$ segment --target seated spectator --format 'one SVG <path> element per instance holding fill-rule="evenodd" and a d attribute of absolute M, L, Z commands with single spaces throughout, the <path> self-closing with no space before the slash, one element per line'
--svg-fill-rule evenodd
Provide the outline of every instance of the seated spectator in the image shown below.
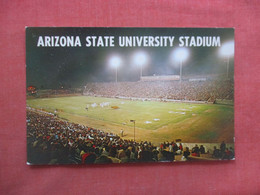
<path fill-rule="evenodd" d="M 200 151 L 198 146 L 196 143 L 195 147 L 192 148 L 192 156 L 196 156 L 199 157 L 200 155 L 199 151 Z"/>
<path fill-rule="evenodd" d="M 93 164 L 94 163 L 96 159 L 96 155 L 95 154 L 91 152 L 87 152 L 87 153 L 83 151 L 81 151 L 82 164 Z"/>
<path fill-rule="evenodd" d="M 233 154 L 231 155 L 233 159 L 235 156 L 234 150 L 231 146 L 229 149 L 229 151 Z"/>
<path fill-rule="evenodd" d="M 158 154 L 158 161 L 163 162 L 167 162 L 168 161 L 167 156 L 168 156 L 168 152 L 165 150 L 160 150 Z"/>
<path fill-rule="evenodd" d="M 217 158 L 217 159 L 221 158 L 221 154 L 220 150 L 215 147 L 217 146 L 214 146 L 214 148 L 212 156 L 213 158 Z"/>
<path fill-rule="evenodd" d="M 222 159 L 231 160 L 234 156 L 232 152 L 227 148 L 226 148 L 225 152 L 222 158 Z"/>
<path fill-rule="evenodd" d="M 102 155 L 97 158 L 96 159 L 94 163 L 97 164 L 104 164 L 113 163 L 112 159 L 110 158 L 106 155 Z"/>
<path fill-rule="evenodd" d="M 122 149 L 123 150 L 119 150 L 118 153 L 118 159 L 122 160 L 121 161 L 121 163 L 126 163 L 130 161 L 129 157 L 127 156 L 125 151 Z"/>
<path fill-rule="evenodd" d="M 203 145 L 200 145 L 200 149 L 199 150 L 200 154 L 205 154 L 205 149 Z"/>
<path fill-rule="evenodd" d="M 110 148 L 108 159 L 109 157 L 111 159 L 113 163 L 121 163 L 121 160 L 117 158 L 116 159 L 117 151 L 115 147 L 111 147 L 113 148 Z"/>
<path fill-rule="evenodd" d="M 179 150 L 183 151 L 183 147 L 181 143 L 179 145 Z"/>
<path fill-rule="evenodd" d="M 226 145 L 224 141 L 223 140 L 220 146 L 220 150 L 222 155 L 224 155 L 226 149 Z"/>
<path fill-rule="evenodd" d="M 183 153 L 183 158 L 182 159 L 186 161 L 187 159 L 188 161 L 188 157 L 190 154 L 190 152 L 188 147 L 186 147 L 184 152 Z"/>

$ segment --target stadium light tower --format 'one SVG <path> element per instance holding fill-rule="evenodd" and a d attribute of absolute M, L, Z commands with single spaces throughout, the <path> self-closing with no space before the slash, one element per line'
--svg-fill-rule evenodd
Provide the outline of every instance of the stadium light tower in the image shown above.
<path fill-rule="evenodd" d="M 135 53 L 133 57 L 133 60 L 134 64 L 140 67 L 140 81 L 141 79 L 143 70 L 143 66 L 147 64 L 148 62 L 148 56 L 145 52 L 141 51 L 140 51 L 136 53 Z"/>
<path fill-rule="evenodd" d="M 174 61 L 178 61 L 180 64 L 180 81 L 182 81 L 182 65 L 185 60 L 187 60 L 188 56 L 189 56 L 189 52 L 187 48 L 178 48 L 174 50 L 173 53 L 173 59 Z"/>
<path fill-rule="evenodd" d="M 109 59 L 109 63 L 110 67 L 114 68 L 116 71 L 115 80 L 116 84 L 118 80 L 117 72 L 118 74 L 118 67 L 121 65 L 122 61 L 120 57 L 118 56 L 113 56 Z"/>
<path fill-rule="evenodd" d="M 229 60 L 234 54 L 234 41 L 231 41 L 224 43 L 220 49 L 220 55 L 227 58 L 227 63 L 226 76 L 228 79 L 229 75 Z"/>

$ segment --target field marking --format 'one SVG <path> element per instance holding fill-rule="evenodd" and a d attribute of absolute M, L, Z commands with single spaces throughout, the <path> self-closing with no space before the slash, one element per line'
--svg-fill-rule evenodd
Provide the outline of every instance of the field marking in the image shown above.
<path fill-rule="evenodd" d="M 119 134 L 121 129 L 123 128 L 126 134 L 125 139 L 133 139 L 133 124 L 128 121 L 128 119 L 122 120 L 121 119 L 117 122 L 111 121 L 111 117 L 107 119 L 97 113 L 99 112 L 105 114 L 103 111 L 109 111 L 106 113 L 112 116 L 120 117 L 121 112 L 117 112 L 126 108 L 128 108 L 122 117 L 129 116 L 136 116 L 137 122 L 136 131 L 137 135 L 136 139 L 141 140 L 146 140 L 156 142 L 160 142 L 180 138 L 187 142 L 200 142 L 200 133 L 205 134 L 208 130 L 216 131 L 216 135 L 218 136 L 215 140 L 222 139 L 220 141 L 227 139 L 232 136 L 233 141 L 234 124 L 231 122 L 234 121 L 233 112 L 233 106 L 213 105 L 202 104 L 202 108 L 197 103 L 196 106 L 190 106 L 186 103 L 162 102 L 144 101 L 146 102 L 125 100 L 124 105 L 122 105 L 120 99 L 88 97 L 84 96 L 78 96 L 74 97 L 44 98 L 44 102 L 39 99 L 27 100 L 28 106 L 31 102 L 34 108 L 39 106 L 46 110 L 55 110 L 53 109 L 63 110 L 60 114 L 66 116 L 66 119 L 95 128 L 104 129 Z M 97 104 L 108 101 L 116 105 L 120 105 L 121 109 L 114 112 L 107 108 L 102 108 L 99 106 L 88 111 L 86 111 L 84 105 L 96 102 Z M 212 126 L 212 120 L 218 119 L 217 124 L 223 120 L 218 117 L 221 116 L 225 116 L 225 120 L 229 120 L 226 126 L 222 125 Z M 135 109 L 141 105 L 140 109 L 148 109 L 146 112 L 147 116 L 142 119 L 142 115 Z M 192 109 L 193 113 L 187 112 L 181 112 L 173 113 L 178 110 L 185 109 L 187 108 Z M 66 105 L 72 105 L 78 106 L 78 111 L 74 107 L 66 110 Z M 156 121 L 153 119 L 160 119 L 160 121 L 146 124 L 143 121 Z M 168 104 L 172 105 L 174 108 L 168 112 Z M 158 115 L 158 111 L 161 112 L 163 117 L 170 117 L 168 118 L 162 118 Z M 212 113 L 204 112 L 209 109 L 214 109 Z M 154 106 L 154 110 L 150 108 Z M 172 111 L 172 115 L 168 113 Z M 214 140 L 209 140 L 209 142 L 214 141 Z M 88 114 L 95 114 L 92 116 Z"/>

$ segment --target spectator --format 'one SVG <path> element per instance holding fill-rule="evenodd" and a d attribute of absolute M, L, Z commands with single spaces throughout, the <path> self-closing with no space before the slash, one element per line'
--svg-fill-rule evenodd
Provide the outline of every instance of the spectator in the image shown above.
<path fill-rule="evenodd" d="M 199 157 L 200 155 L 199 151 L 200 151 L 198 146 L 196 143 L 195 147 L 192 148 L 192 156 L 196 156 Z"/>
<path fill-rule="evenodd" d="M 233 158 L 233 154 L 227 147 L 222 157 L 222 159 L 224 159 L 229 160 Z"/>
<path fill-rule="evenodd" d="M 190 155 L 190 152 L 188 147 L 186 147 L 184 152 L 183 153 L 183 160 L 186 160 L 184 161 L 188 160 L 188 156 Z"/>
<path fill-rule="evenodd" d="M 220 146 L 220 150 L 222 155 L 224 154 L 226 149 L 226 145 L 224 141 L 223 140 Z"/>
<path fill-rule="evenodd" d="M 205 149 L 203 145 L 200 145 L 200 149 L 199 150 L 200 154 L 205 154 Z"/>
<path fill-rule="evenodd" d="M 216 146 L 214 146 L 213 154 L 212 157 L 215 158 L 219 159 L 221 157 L 221 153 L 219 149 L 216 148 Z"/>

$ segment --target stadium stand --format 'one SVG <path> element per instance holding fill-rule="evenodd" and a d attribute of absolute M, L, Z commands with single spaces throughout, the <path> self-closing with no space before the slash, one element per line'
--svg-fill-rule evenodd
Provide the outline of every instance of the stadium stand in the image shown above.
<path fill-rule="evenodd" d="M 233 100 L 234 96 L 234 85 L 232 80 L 207 80 L 205 81 L 181 81 L 183 82 L 175 81 L 158 81 L 136 82 L 129 82 L 107 83 L 90 83 L 86 84 L 83 94 L 90 96 L 115 97 L 143 98 L 169 99 L 176 100 L 202 101 L 214 102 L 217 99 Z"/>
<path fill-rule="evenodd" d="M 190 152 L 187 146 L 184 152 L 182 144 L 173 142 L 164 142 L 158 147 L 147 141 L 137 142 L 130 140 L 122 139 L 117 135 L 82 125 L 68 122 L 60 119 L 53 114 L 43 111 L 39 111 L 31 108 L 27 108 L 27 146 L 28 164 L 91 164 L 114 163 L 148 162 L 172 162 L 176 160 L 188 161 L 195 159 L 191 157 L 194 150 Z M 227 149 L 225 144 L 222 143 L 221 149 L 216 157 L 216 151 L 213 151 L 213 154 L 208 154 L 207 158 L 224 159 L 231 159 L 234 155 L 233 148 Z M 198 150 L 196 156 L 205 155 L 202 151 Z M 203 160 L 206 156 L 202 156 Z"/>
<path fill-rule="evenodd" d="M 41 98 L 45 98 L 61 96 L 69 96 L 82 95 L 83 90 L 81 89 L 83 88 L 71 88 L 67 89 L 40 89 L 35 92 L 37 93 L 34 93 L 34 97 Z M 33 94 L 27 92 L 27 98 Z"/>

